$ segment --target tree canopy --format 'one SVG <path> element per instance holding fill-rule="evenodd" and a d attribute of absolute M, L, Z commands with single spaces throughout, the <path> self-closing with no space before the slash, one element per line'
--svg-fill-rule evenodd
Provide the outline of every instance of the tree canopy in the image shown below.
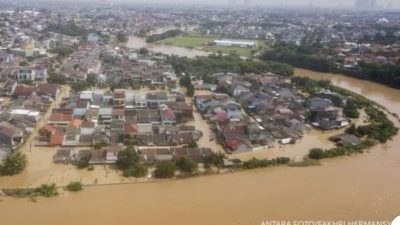
<path fill-rule="evenodd" d="M 156 164 L 156 169 L 154 172 L 155 177 L 158 178 L 172 178 L 175 174 L 175 172 L 177 168 L 174 162 L 170 161 L 161 161 Z"/>
<path fill-rule="evenodd" d="M 5 159 L 1 165 L 0 163 L 0 174 L 3 175 L 14 175 L 19 173 L 23 171 L 25 168 L 27 164 L 27 160 L 25 155 L 23 153 L 19 152 L 16 152 L 9 154 Z"/>

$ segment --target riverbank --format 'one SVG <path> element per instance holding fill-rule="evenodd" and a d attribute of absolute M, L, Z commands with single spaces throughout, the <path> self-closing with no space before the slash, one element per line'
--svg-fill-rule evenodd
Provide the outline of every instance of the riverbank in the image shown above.
<path fill-rule="evenodd" d="M 79 193 L 62 193 L 56 198 L 39 198 L 37 204 L 26 199 L 3 198 L 0 202 L 0 211 L 5 215 L 13 215 L 17 212 L 23 213 L 24 217 L 4 216 L 1 223 L 9 225 L 33 224 L 87 225 L 108 224 L 160 224 L 173 225 L 190 223 L 196 225 L 211 224 L 259 224 L 265 220 L 293 220 L 308 219 L 349 220 L 391 220 L 398 212 L 400 201 L 400 147 L 400 136 L 396 135 L 390 142 L 374 146 L 367 153 L 331 159 L 324 159 L 321 166 L 288 168 L 284 166 L 264 169 L 258 169 L 215 176 L 204 176 L 185 179 L 142 184 L 110 185 L 90 187 Z M 382 85 L 338 75 L 317 73 L 297 69 L 295 73 L 310 77 L 329 79 L 336 85 L 344 87 L 375 101 L 393 112 L 400 113 L 399 90 L 390 89 Z"/>
<path fill-rule="evenodd" d="M 382 176 L 387 170 L 382 168 L 381 162 L 387 163 L 392 169 L 396 168 L 392 160 L 388 160 L 387 154 L 394 156 L 390 153 L 377 150 L 367 154 L 336 159 L 324 160 L 324 164 L 319 167 L 293 168 L 280 167 L 268 169 L 260 169 L 219 176 L 209 176 L 180 180 L 174 180 L 156 183 L 88 187 L 81 193 L 60 193 L 59 197 L 50 199 L 41 198 L 35 203 L 25 199 L 11 199 L 7 198 L 0 202 L 0 209 L 4 215 L 12 215 L 15 211 L 24 212 L 24 217 L 11 218 L 6 216 L 3 220 L 6 225 L 23 224 L 29 220 L 31 224 L 74 224 L 78 225 L 107 224 L 195 224 L 207 224 L 211 221 L 215 224 L 260 224 L 261 220 L 283 219 L 287 220 L 294 219 L 392 219 L 397 212 L 400 199 L 398 192 L 399 179 L 386 183 L 380 183 L 389 179 L 400 177 L 391 175 Z"/>

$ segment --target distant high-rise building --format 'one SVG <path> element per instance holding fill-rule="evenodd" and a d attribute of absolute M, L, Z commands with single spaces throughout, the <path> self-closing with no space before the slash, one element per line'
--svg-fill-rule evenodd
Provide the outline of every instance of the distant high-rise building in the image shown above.
<path fill-rule="evenodd" d="M 376 5 L 376 0 L 356 0 L 355 3 L 355 8 L 358 9 L 374 9 Z"/>

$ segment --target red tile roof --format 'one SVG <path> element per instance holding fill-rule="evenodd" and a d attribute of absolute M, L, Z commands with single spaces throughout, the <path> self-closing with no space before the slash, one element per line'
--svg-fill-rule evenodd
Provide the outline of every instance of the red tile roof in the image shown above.
<path fill-rule="evenodd" d="M 125 98 L 125 93 L 121 91 L 122 92 L 115 92 L 114 94 L 114 98 L 121 99 Z"/>
<path fill-rule="evenodd" d="M 52 135 L 51 135 L 49 143 L 50 147 L 51 146 L 61 145 L 64 138 L 64 134 L 62 133 L 57 133 Z"/>
<path fill-rule="evenodd" d="M 114 109 L 116 108 L 112 109 L 112 115 L 115 116 L 123 116 L 124 114 L 124 110 L 122 109 Z"/>
<path fill-rule="evenodd" d="M 138 125 L 134 123 L 126 123 L 124 126 L 124 133 L 127 134 L 137 134 L 138 132 Z"/>
<path fill-rule="evenodd" d="M 14 95 L 17 96 L 30 96 L 35 92 L 36 88 L 34 86 L 22 85 L 17 85 L 16 89 L 15 87 Z"/>
<path fill-rule="evenodd" d="M 53 113 L 48 120 L 51 121 L 63 121 L 65 122 L 72 121 L 73 117 L 72 115 L 68 114 L 57 113 Z"/>
<path fill-rule="evenodd" d="M 165 109 L 167 110 L 162 111 L 162 115 L 163 119 L 174 120 L 176 119 L 174 112 L 170 109 Z"/>
<path fill-rule="evenodd" d="M 57 94 L 58 88 L 59 90 L 59 85 L 55 84 L 49 84 L 45 83 L 43 84 L 39 84 L 37 89 L 37 93 L 39 94 L 43 94 L 50 95 L 50 96 L 55 97 Z"/>

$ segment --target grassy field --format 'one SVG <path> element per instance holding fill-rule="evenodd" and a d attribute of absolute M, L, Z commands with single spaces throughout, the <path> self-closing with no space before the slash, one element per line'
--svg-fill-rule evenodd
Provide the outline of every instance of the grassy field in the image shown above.
<path fill-rule="evenodd" d="M 194 35 L 182 35 L 176 37 L 167 39 L 161 42 L 163 44 L 171 45 L 176 46 L 190 48 L 194 48 L 207 46 L 208 43 L 213 41 L 219 38 L 218 36 L 214 36 Z"/>
<path fill-rule="evenodd" d="M 225 54 L 229 54 L 234 52 L 240 56 L 249 57 L 261 50 L 266 49 L 268 46 L 266 42 L 262 40 L 257 40 L 257 48 L 248 48 L 232 47 L 212 46 L 208 45 L 215 40 L 221 38 L 217 36 L 210 36 L 202 35 L 191 34 L 187 35 L 183 35 L 172 38 L 167 39 L 158 43 L 163 44 L 175 46 L 189 48 L 194 48 L 210 52 L 214 52 L 216 53 L 220 51 Z"/>

